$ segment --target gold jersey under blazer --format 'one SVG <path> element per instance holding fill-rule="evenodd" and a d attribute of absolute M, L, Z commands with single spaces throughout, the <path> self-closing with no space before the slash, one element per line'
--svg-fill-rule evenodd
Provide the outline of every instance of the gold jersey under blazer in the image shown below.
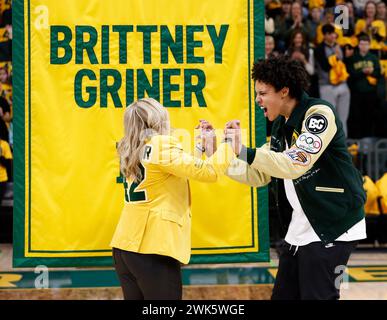
<path fill-rule="evenodd" d="M 110 246 L 127 251 L 149 254 L 158 254 L 172 257 L 185 264 L 189 262 L 191 250 L 191 210 L 190 191 L 188 179 L 192 179 L 204 182 L 215 182 L 219 175 L 224 174 L 230 163 L 235 157 L 231 147 L 228 143 L 221 143 L 213 156 L 205 160 L 193 156 L 183 151 L 177 139 L 171 136 L 159 135 L 152 137 L 146 144 L 142 152 L 143 180 L 137 184 L 129 180 L 126 186 L 125 204 Z"/>

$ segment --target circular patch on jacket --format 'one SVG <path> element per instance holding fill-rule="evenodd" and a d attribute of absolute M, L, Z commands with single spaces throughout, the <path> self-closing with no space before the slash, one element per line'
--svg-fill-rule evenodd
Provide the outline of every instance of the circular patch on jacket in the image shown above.
<path fill-rule="evenodd" d="M 305 125 L 307 130 L 312 133 L 316 134 L 321 133 L 325 131 L 328 125 L 328 122 L 325 116 L 318 114 L 313 114 L 307 118 Z"/>
<path fill-rule="evenodd" d="M 318 153 L 320 151 L 322 147 L 322 143 L 321 139 L 317 136 L 308 132 L 305 132 L 300 135 L 296 141 L 296 146 L 301 149 L 309 153 L 314 154 Z"/>

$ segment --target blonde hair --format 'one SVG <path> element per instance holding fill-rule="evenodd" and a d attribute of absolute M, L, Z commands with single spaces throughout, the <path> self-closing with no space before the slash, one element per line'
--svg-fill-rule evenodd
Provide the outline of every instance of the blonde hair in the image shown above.
<path fill-rule="evenodd" d="M 120 159 L 120 168 L 121 172 L 124 176 L 132 179 L 137 182 L 142 179 L 140 166 L 141 156 L 140 156 L 147 139 L 153 135 L 162 134 L 169 134 L 170 129 L 168 112 L 159 102 L 152 98 L 144 98 L 134 102 L 128 106 L 124 114 L 124 136 L 120 141 L 117 149 Z"/>

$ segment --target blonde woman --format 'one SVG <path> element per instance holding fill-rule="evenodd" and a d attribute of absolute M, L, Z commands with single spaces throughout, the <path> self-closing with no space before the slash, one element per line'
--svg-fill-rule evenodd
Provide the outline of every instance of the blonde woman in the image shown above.
<path fill-rule="evenodd" d="M 115 266 L 123 291 L 125 299 L 182 299 L 182 288 L 180 264 L 187 264 L 190 258 L 191 244 L 191 220 L 189 179 L 205 182 L 215 182 L 219 175 L 224 173 L 234 157 L 232 149 L 228 143 L 222 143 L 212 157 L 206 160 L 202 160 L 184 152 L 176 139 L 170 135 L 170 124 L 168 111 L 158 102 L 150 97 L 133 102 L 126 110 L 124 116 L 124 136 L 117 147 L 121 162 L 121 172 L 126 177 L 125 188 L 125 204 L 111 244 Z"/>

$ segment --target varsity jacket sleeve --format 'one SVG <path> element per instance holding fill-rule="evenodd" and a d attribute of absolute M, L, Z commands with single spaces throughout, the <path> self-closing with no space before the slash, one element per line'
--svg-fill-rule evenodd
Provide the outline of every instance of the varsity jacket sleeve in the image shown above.
<path fill-rule="evenodd" d="M 251 168 L 257 170 L 262 174 L 283 179 L 296 179 L 311 169 L 313 165 L 318 159 L 327 147 L 336 133 L 337 130 L 334 113 L 328 106 L 322 105 L 315 105 L 308 110 L 303 121 L 301 133 L 297 139 L 295 144 L 289 149 L 282 152 L 277 152 L 269 150 L 265 147 L 257 148 L 255 153 L 255 157 L 251 163 Z"/>
<path fill-rule="evenodd" d="M 144 149 L 144 156 L 143 161 L 146 161 L 147 153 L 148 153 L 149 162 L 157 166 L 163 171 L 176 176 L 192 179 L 204 182 L 215 182 L 220 175 L 224 175 L 231 161 L 235 159 L 235 155 L 229 143 L 221 143 L 215 153 L 209 158 L 205 160 L 195 157 L 184 151 L 181 145 L 175 137 L 169 136 L 156 136 L 151 139 L 151 143 L 146 145 Z"/>
<path fill-rule="evenodd" d="M 254 169 L 246 162 L 239 159 L 235 159 L 231 162 L 226 174 L 227 176 L 233 180 L 254 187 L 258 187 L 266 185 L 270 183 L 271 179 L 270 175 L 264 173 L 256 169 Z M 260 148 L 268 150 L 270 149 L 269 142 Z"/>

